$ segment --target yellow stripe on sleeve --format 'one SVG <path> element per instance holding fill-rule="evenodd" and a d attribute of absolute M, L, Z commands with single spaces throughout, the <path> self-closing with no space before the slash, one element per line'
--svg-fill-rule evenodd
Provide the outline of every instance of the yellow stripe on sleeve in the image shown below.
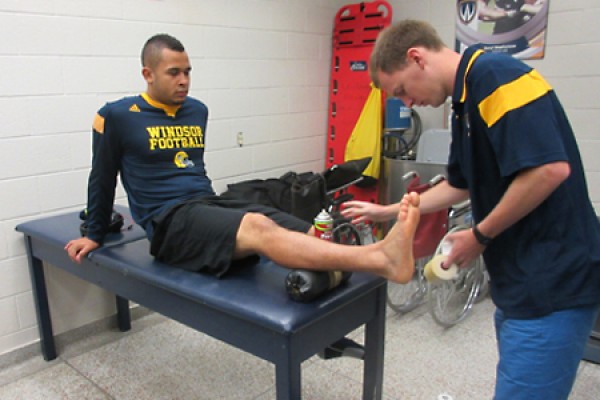
<path fill-rule="evenodd" d="M 527 73 L 516 80 L 501 86 L 492 93 L 479 104 L 479 110 L 482 117 L 488 127 L 491 127 L 507 113 L 512 110 L 517 109 L 537 99 L 553 89 L 535 69 Z"/>
<path fill-rule="evenodd" d="M 96 114 L 93 123 L 93 129 L 99 133 L 102 134 L 104 133 L 104 124 L 105 120 L 103 117 L 98 114 Z"/>

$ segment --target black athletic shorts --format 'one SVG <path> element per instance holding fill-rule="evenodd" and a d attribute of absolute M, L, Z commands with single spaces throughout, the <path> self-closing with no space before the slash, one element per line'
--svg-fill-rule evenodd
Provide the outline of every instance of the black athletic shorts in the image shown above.
<path fill-rule="evenodd" d="M 217 196 L 208 197 L 188 200 L 174 206 L 153 220 L 154 232 L 151 243 L 151 254 L 158 260 L 187 270 L 211 273 L 220 277 L 230 268 L 235 247 L 236 236 L 244 214 L 251 212 L 260 213 L 265 215 L 284 228 L 300 232 L 309 232 L 310 224 L 292 215 L 273 208 L 236 199 L 225 199 Z"/>

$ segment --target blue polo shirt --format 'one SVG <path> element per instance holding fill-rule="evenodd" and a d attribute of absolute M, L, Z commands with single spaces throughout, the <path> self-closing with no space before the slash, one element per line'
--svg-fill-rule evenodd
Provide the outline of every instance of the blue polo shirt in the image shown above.
<path fill-rule="evenodd" d="M 491 279 L 491 292 L 494 302 L 509 318 L 535 318 L 563 309 L 600 303 L 600 225 L 590 202 L 582 164 L 573 132 L 563 109 L 550 85 L 532 68 L 508 55 L 484 52 L 477 45 L 466 50 L 462 57 L 457 74 L 452 101 L 454 110 L 452 140 L 448 171 L 450 185 L 470 191 L 474 222 L 482 221 L 498 203 L 518 173 L 524 169 L 558 161 L 568 161 L 572 173 L 540 206 L 494 239 L 484 252 L 484 257 Z"/>

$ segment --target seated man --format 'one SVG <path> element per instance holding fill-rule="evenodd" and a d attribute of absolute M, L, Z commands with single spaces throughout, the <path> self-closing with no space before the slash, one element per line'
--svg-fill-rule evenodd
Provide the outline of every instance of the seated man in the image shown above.
<path fill-rule="evenodd" d="M 413 274 L 412 240 L 419 218 L 419 196 L 415 194 L 405 196 L 397 216 L 398 222 L 385 239 L 369 246 L 344 246 L 315 238 L 310 224 L 290 215 L 268 207 L 216 196 L 205 170 L 204 149 L 208 109 L 202 102 L 188 96 L 191 66 L 183 45 L 176 39 L 166 34 L 158 34 L 149 39 L 142 50 L 142 74 L 147 83 L 146 93 L 109 103 L 100 109 L 93 124 L 93 158 L 88 187 L 88 236 L 70 241 L 65 248 L 72 260 L 79 263 L 89 252 L 101 246 L 107 232 L 114 200 L 117 177 L 120 173 L 134 220 L 144 228 L 151 243 L 151 252 L 158 260 L 193 271 L 202 271 L 221 276 L 227 271 L 232 261 L 254 254 L 262 255 L 285 267 L 318 270 L 368 271 L 395 282 L 408 282 Z"/>

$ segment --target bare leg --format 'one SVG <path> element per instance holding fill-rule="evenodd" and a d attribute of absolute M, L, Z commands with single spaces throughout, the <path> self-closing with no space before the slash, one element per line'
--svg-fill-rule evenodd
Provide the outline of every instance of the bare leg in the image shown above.
<path fill-rule="evenodd" d="M 374 273 L 395 282 L 409 282 L 414 272 L 414 258 L 412 252 L 413 237 L 420 218 L 419 206 L 419 196 L 414 192 L 402 199 L 396 223 L 393 228 L 383 240 L 367 246 L 349 246 L 330 243 L 305 234 L 289 231 L 276 225 L 273 221 L 259 214 L 247 214 L 243 219 L 237 234 L 235 258 L 254 253 L 261 254 L 286 267 L 296 269 L 361 271 Z"/>

